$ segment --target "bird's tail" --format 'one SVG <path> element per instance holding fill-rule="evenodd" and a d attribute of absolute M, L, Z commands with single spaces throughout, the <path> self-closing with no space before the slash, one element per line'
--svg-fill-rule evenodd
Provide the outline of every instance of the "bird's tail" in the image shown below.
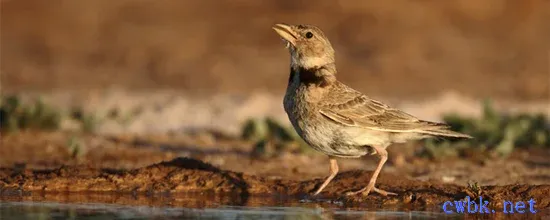
<path fill-rule="evenodd" d="M 425 123 L 429 123 L 431 126 L 427 127 L 429 128 L 424 129 L 419 133 L 435 136 L 445 137 L 464 138 L 470 139 L 474 137 L 469 135 L 457 132 L 450 130 L 450 126 L 446 125 L 448 124 L 424 121 Z"/>

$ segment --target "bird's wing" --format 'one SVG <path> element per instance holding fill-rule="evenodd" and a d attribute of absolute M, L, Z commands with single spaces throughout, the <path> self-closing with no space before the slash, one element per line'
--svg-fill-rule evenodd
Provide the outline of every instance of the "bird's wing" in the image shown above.
<path fill-rule="evenodd" d="M 322 103 L 319 110 L 322 115 L 336 122 L 346 126 L 353 126 L 362 127 L 374 130 L 396 132 L 419 131 L 429 129 L 446 127 L 445 124 L 431 122 L 420 120 L 415 117 L 400 110 L 392 108 L 385 104 L 370 98 L 348 87 L 332 91 L 327 93 L 326 101 Z"/>

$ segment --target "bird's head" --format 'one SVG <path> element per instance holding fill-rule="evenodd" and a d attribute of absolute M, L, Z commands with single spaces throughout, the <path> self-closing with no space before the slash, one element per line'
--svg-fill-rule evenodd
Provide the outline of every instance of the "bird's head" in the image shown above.
<path fill-rule="evenodd" d="M 311 25 L 290 25 L 281 23 L 273 26 L 273 28 L 280 36 L 286 44 L 286 46 L 289 50 L 291 57 L 291 65 L 294 67 L 299 67 L 307 69 L 318 68 L 329 64 L 333 64 L 335 60 L 334 57 L 334 51 L 328 39 L 319 28 Z"/>

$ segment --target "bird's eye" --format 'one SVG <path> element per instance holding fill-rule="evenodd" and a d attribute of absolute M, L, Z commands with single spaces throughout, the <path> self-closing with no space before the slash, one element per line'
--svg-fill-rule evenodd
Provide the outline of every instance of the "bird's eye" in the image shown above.
<path fill-rule="evenodd" d="M 307 36 L 305 37 L 309 39 L 313 37 L 313 33 L 309 32 L 307 32 L 305 36 Z"/>

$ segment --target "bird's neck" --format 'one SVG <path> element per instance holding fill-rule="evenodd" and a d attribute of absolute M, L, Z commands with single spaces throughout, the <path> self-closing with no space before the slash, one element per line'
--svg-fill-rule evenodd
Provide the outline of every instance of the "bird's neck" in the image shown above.
<path fill-rule="evenodd" d="M 332 85 L 336 80 L 336 67 L 334 63 L 329 63 L 318 67 L 306 68 L 302 66 L 291 66 L 291 69 L 289 79 L 289 84 L 295 83 L 296 80 L 301 84 L 309 86 L 315 86 L 324 87 Z"/>
<path fill-rule="evenodd" d="M 295 51 L 291 51 L 291 66 L 298 68 L 312 69 L 317 68 L 328 65 L 334 64 L 335 60 L 334 59 L 334 55 L 325 54 L 311 55 L 305 55 L 301 53 L 299 53 Z"/>

